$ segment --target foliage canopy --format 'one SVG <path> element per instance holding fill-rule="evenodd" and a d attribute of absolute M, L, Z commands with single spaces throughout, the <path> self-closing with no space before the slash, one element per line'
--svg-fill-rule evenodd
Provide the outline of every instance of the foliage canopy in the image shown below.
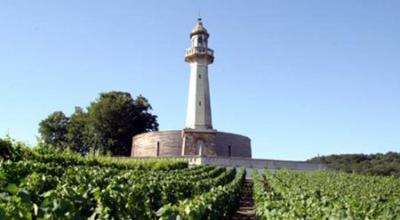
<path fill-rule="evenodd" d="M 375 175 L 391 176 L 395 176 L 400 177 L 400 153 L 392 152 L 388 152 L 385 154 L 380 154 L 382 153 L 368 155 L 364 154 L 350 154 L 334 155 L 314 157 L 308 161 L 312 162 L 319 162 L 326 163 L 330 168 L 350 173 L 357 173 Z"/>
<path fill-rule="evenodd" d="M 131 148 L 131 140 L 134 135 L 144 132 L 153 131 L 158 129 L 157 116 L 150 113 L 152 107 L 146 98 L 141 95 L 133 99 L 130 93 L 115 91 L 105 93 L 101 93 L 98 98 L 87 107 L 86 111 L 80 107 L 76 107 L 74 112 L 69 118 L 62 111 L 57 111 L 51 114 L 39 124 L 39 131 L 44 144 L 52 146 L 58 149 L 63 149 L 68 148 L 74 151 L 84 154 L 91 150 L 103 154 L 109 152 L 113 155 L 129 156 Z"/>

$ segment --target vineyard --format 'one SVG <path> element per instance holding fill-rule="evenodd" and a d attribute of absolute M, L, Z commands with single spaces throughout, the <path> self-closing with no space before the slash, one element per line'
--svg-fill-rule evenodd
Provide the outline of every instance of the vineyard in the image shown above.
<path fill-rule="evenodd" d="M 142 160 L 116 159 L 108 157 L 92 156 L 83 157 L 75 154 L 40 154 L 2 142 L 0 148 L 0 219 L 158 219 L 168 219 L 175 217 L 198 219 L 208 218 L 219 219 L 227 218 L 235 212 L 239 193 L 245 176 L 245 170 L 236 173 L 236 169 L 230 168 L 206 166 L 197 166 L 189 169 L 187 162 L 176 160 Z"/>
<path fill-rule="evenodd" d="M 311 172 L 301 172 L 282 170 L 270 172 L 266 169 L 262 172 L 254 170 L 251 179 L 245 180 L 245 169 L 238 170 L 232 168 L 205 166 L 189 167 L 187 162 L 178 160 L 134 160 L 97 156 L 80 156 L 75 154 L 53 153 L 39 153 L 0 141 L 0 219 L 172 219 L 243 219 L 316 219 L 400 219 L 400 182 L 398 178 L 339 173 L 325 171 Z M 238 216 L 238 210 L 246 210 L 249 212 Z"/>
<path fill-rule="evenodd" d="M 366 176 L 353 174 L 337 173 L 323 171 L 315 172 L 293 172 L 280 170 L 272 174 L 266 169 L 262 176 L 255 171 L 253 172 L 254 190 L 254 195 L 256 206 L 256 212 L 260 219 L 400 219 L 400 179 L 391 177 Z"/>
<path fill-rule="evenodd" d="M 235 205 L 221 207 L 220 201 L 234 204 L 241 187 L 241 183 L 244 177 L 244 170 L 237 174 L 235 169 L 228 169 L 219 167 L 200 166 L 188 169 L 186 162 L 172 161 L 162 161 L 162 166 L 154 162 L 126 163 L 130 168 L 121 168 L 119 163 L 89 165 L 70 165 L 66 167 L 54 161 L 45 163 L 33 161 L 6 161 L 1 164 L 0 177 L 1 192 L 0 203 L 0 219 L 31 219 L 35 218 L 56 219 L 64 218 L 69 219 L 156 219 L 158 214 L 161 218 L 180 215 L 185 216 L 205 216 L 226 217 L 235 211 Z M 204 201 L 208 202 L 202 208 Z"/>

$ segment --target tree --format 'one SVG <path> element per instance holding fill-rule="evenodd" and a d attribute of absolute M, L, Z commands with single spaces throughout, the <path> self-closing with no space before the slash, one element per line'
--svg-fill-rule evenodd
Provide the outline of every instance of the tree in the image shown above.
<path fill-rule="evenodd" d="M 67 126 L 67 130 L 66 137 L 68 145 L 69 148 L 74 151 L 78 152 L 82 154 L 85 154 L 89 152 L 89 148 L 88 147 L 85 143 L 86 129 L 86 125 L 88 120 L 88 114 L 80 107 L 75 107 L 75 112 L 70 116 L 68 125 Z"/>
<path fill-rule="evenodd" d="M 143 132 L 157 130 L 158 128 L 158 124 L 156 120 L 157 116 L 150 114 L 151 106 L 143 96 L 137 97 L 135 101 L 129 93 L 114 91 L 106 93 L 101 93 L 99 98 L 88 107 L 88 125 L 87 130 L 89 135 L 86 143 L 92 149 L 101 152 L 101 153 L 110 152 L 114 155 L 122 155 L 129 156 L 131 148 L 132 138 L 135 135 Z"/>
<path fill-rule="evenodd" d="M 140 95 L 134 100 L 129 93 L 114 91 L 100 94 L 99 98 L 90 104 L 86 111 L 79 107 L 75 107 L 75 112 L 68 118 L 61 112 L 54 112 L 41 122 L 39 130 L 44 143 L 54 146 L 60 149 L 64 149 L 67 147 L 79 153 L 84 154 L 90 150 L 98 152 L 103 154 L 109 152 L 113 155 L 130 156 L 132 137 L 137 134 L 144 132 L 158 130 L 157 116 L 150 113 L 152 108 L 147 99 Z"/>
<path fill-rule="evenodd" d="M 48 116 L 48 117 L 40 122 L 39 127 L 39 131 L 41 135 L 41 137 L 45 144 L 46 144 L 50 145 L 56 148 L 63 149 L 67 146 L 67 140 L 66 136 L 67 130 L 67 126 L 69 122 L 69 118 L 65 116 L 65 114 L 64 113 L 60 111 L 56 111 Z"/>
<path fill-rule="evenodd" d="M 400 153 L 392 152 L 388 152 L 385 154 L 380 153 L 374 154 L 349 154 L 335 155 L 321 156 L 315 157 L 307 161 L 310 162 L 321 162 L 327 164 L 330 168 L 346 172 L 353 172 L 357 173 L 377 175 L 392 176 L 400 177 Z"/>

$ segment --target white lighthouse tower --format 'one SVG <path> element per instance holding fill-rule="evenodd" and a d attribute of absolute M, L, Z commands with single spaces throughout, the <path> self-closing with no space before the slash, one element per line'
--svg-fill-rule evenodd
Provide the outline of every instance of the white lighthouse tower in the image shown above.
<path fill-rule="evenodd" d="M 185 60 L 190 66 L 189 94 L 188 96 L 186 125 L 182 132 L 182 155 L 203 155 L 212 156 L 216 155 L 215 140 L 217 131 L 213 129 L 212 122 L 209 85 L 208 72 L 208 65 L 212 63 L 214 59 L 213 50 L 208 48 L 208 42 L 209 34 L 203 24 L 201 19 L 199 18 L 195 26 L 190 34 L 191 43 L 191 47 L 185 50 Z"/>
<path fill-rule="evenodd" d="M 186 122 L 182 130 L 148 132 L 136 135 L 133 138 L 131 156 L 134 157 L 184 156 L 190 158 L 200 158 L 195 163 L 202 164 L 209 160 L 210 164 L 217 157 L 240 157 L 251 158 L 251 139 L 245 136 L 227 132 L 217 131 L 212 124 L 212 119 L 210 99 L 210 93 L 208 73 L 208 65 L 213 63 L 214 59 L 214 51 L 208 48 L 208 43 L 209 33 L 203 25 L 202 19 L 198 19 L 194 27 L 190 33 L 191 46 L 185 50 L 185 62 L 190 65 L 189 88 Z"/>
<path fill-rule="evenodd" d="M 186 49 L 185 60 L 190 66 L 190 73 L 189 92 L 187 108 L 186 128 L 202 130 L 212 129 L 212 120 L 211 113 L 210 96 L 208 74 L 208 65 L 214 61 L 213 50 L 208 48 L 208 41 L 209 35 L 200 18 L 190 34 L 191 42 L 191 48 Z"/>

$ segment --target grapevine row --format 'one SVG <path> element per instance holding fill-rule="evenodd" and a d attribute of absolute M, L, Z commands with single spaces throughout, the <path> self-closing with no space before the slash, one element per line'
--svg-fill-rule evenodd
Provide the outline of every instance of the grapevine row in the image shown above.
<path fill-rule="evenodd" d="M 176 205 L 166 204 L 157 213 L 161 220 L 174 219 L 229 219 L 237 208 L 241 189 L 246 175 L 245 169 L 241 169 L 239 173 L 236 174 L 235 178 L 228 183 L 214 187 L 208 192 L 195 196 L 194 198 L 185 200 Z"/>
<path fill-rule="evenodd" d="M 254 197 L 256 205 L 256 212 L 260 219 L 326 219 L 330 218 L 341 219 L 396 219 L 400 218 L 400 180 L 393 177 L 379 177 L 329 172 L 325 171 L 313 172 L 297 172 L 280 170 L 272 174 L 266 169 L 262 177 L 255 171 L 253 172 L 254 186 Z"/>

